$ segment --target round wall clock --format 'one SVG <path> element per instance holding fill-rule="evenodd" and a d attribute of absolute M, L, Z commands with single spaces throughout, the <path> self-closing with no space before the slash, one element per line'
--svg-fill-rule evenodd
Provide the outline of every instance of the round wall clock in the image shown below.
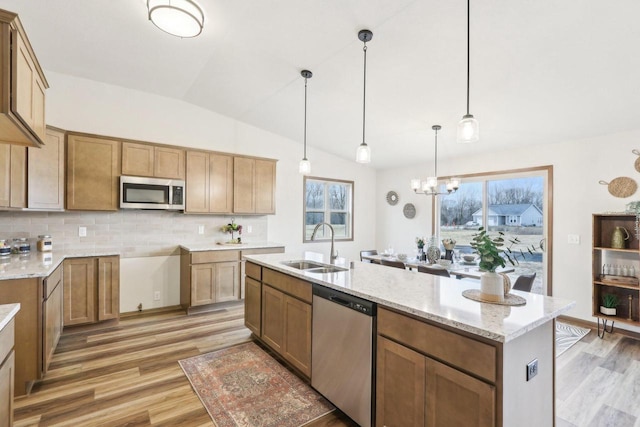
<path fill-rule="evenodd" d="M 398 194 L 394 191 L 389 191 L 386 196 L 386 200 L 389 205 L 395 205 L 398 203 L 399 199 L 399 198 Z"/>
<path fill-rule="evenodd" d="M 414 218 L 416 214 L 416 210 L 414 205 L 410 203 L 408 203 L 404 205 L 403 209 L 403 213 L 405 217 L 409 219 L 413 219 Z"/>

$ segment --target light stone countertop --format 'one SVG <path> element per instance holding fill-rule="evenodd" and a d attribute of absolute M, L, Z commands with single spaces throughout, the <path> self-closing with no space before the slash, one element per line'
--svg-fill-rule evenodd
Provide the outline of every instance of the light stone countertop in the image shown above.
<path fill-rule="evenodd" d="M 511 292 L 525 298 L 527 302 L 525 306 L 506 306 L 473 301 L 462 296 L 462 292 L 467 289 L 480 287 L 480 280 L 460 280 L 356 261 L 353 268 L 347 272 L 319 274 L 307 272 L 282 265 L 283 261 L 307 259 L 323 262 L 322 256 L 313 256 L 309 253 L 299 255 L 288 253 L 281 254 L 247 255 L 245 259 L 304 280 L 357 296 L 376 303 L 432 321 L 500 342 L 508 342 L 526 333 L 568 311 L 575 305 L 574 301 L 518 291 Z"/>
<path fill-rule="evenodd" d="M 4 304 L 0 305 L 0 331 L 13 319 L 20 309 L 20 303 L 14 303 L 12 304 Z"/>
<path fill-rule="evenodd" d="M 250 242 L 238 244 L 217 243 L 214 242 L 210 243 L 183 244 L 179 247 L 191 252 L 204 251 L 227 250 L 244 250 L 253 249 L 274 248 L 283 247 L 286 245 L 274 242 Z"/>

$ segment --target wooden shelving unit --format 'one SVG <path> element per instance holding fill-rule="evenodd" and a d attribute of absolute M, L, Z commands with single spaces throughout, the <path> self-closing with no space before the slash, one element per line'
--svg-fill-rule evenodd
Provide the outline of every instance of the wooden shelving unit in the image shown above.
<path fill-rule="evenodd" d="M 637 278 L 640 274 L 640 245 L 636 235 L 636 214 L 615 214 L 593 214 L 592 277 L 592 313 L 598 320 L 598 335 L 602 338 L 605 332 L 612 332 L 614 322 L 629 324 L 640 326 L 640 289 Z M 631 276 L 618 277 L 610 274 L 605 276 L 603 269 L 604 264 L 633 266 L 635 273 L 635 279 Z M 617 314 L 613 316 L 605 315 L 600 312 L 602 297 L 606 294 L 614 294 L 618 296 Z M 626 243 L 626 249 L 617 249 L 611 248 L 611 237 L 616 227 L 623 227 L 628 231 L 630 236 Z M 612 323 L 607 330 L 607 322 Z M 599 328 L 602 322 L 602 330 Z"/>

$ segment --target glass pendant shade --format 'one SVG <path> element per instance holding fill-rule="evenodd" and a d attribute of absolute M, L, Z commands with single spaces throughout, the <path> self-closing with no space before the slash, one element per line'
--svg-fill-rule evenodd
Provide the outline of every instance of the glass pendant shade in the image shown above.
<path fill-rule="evenodd" d="M 356 153 L 356 162 L 361 163 L 370 163 L 371 161 L 371 153 L 370 149 L 368 145 L 364 143 L 363 143 L 359 145 L 359 146 Z"/>
<path fill-rule="evenodd" d="M 479 124 L 477 120 L 472 116 L 474 115 L 466 114 L 459 123 L 457 129 L 457 143 L 471 143 L 479 141 Z"/>
<path fill-rule="evenodd" d="M 194 2 L 190 0 L 148 0 L 147 3 L 149 20 L 161 30 L 178 37 L 187 38 L 195 37 L 202 32 L 204 21 L 204 15 L 202 9 Z"/>
<path fill-rule="evenodd" d="M 411 179 L 411 188 L 413 191 L 420 190 L 421 186 L 421 180 L 419 179 Z"/>
<path fill-rule="evenodd" d="M 299 166 L 299 173 L 305 175 L 307 175 L 311 173 L 311 165 L 310 161 L 305 158 L 300 161 Z"/>

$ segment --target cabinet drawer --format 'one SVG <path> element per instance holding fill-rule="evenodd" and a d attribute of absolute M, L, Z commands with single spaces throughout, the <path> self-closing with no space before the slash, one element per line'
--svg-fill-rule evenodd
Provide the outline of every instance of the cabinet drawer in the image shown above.
<path fill-rule="evenodd" d="M 12 319 L 0 332 L 0 365 L 4 361 L 8 354 L 10 353 L 14 346 L 14 342 L 15 336 L 14 327 L 15 319 Z"/>
<path fill-rule="evenodd" d="M 309 283 L 299 279 L 275 271 L 267 268 L 263 268 L 263 282 L 290 295 L 309 303 L 312 303 L 312 285 Z"/>
<path fill-rule="evenodd" d="M 262 267 L 256 264 L 254 264 L 250 262 L 246 262 L 245 265 L 245 272 L 246 276 L 250 277 L 258 281 L 262 281 Z"/>
<path fill-rule="evenodd" d="M 440 360 L 492 382 L 496 381 L 497 370 L 496 363 L 497 352 L 495 347 L 418 320 L 379 307 L 378 314 L 378 334 L 385 336 L 422 353 Z"/>
<path fill-rule="evenodd" d="M 250 249 L 242 250 L 242 256 L 247 255 L 263 254 L 284 253 L 284 247 L 272 247 L 270 248 L 262 248 Z"/>
<path fill-rule="evenodd" d="M 237 261 L 241 260 L 240 259 L 240 251 L 236 250 L 222 250 L 218 251 L 213 251 L 191 252 L 191 264 L 211 263 L 216 262 Z"/>
<path fill-rule="evenodd" d="M 48 299 L 51 293 L 62 280 L 62 264 L 56 268 L 52 274 L 47 277 L 44 281 L 44 287 L 43 294 L 45 299 Z"/>

